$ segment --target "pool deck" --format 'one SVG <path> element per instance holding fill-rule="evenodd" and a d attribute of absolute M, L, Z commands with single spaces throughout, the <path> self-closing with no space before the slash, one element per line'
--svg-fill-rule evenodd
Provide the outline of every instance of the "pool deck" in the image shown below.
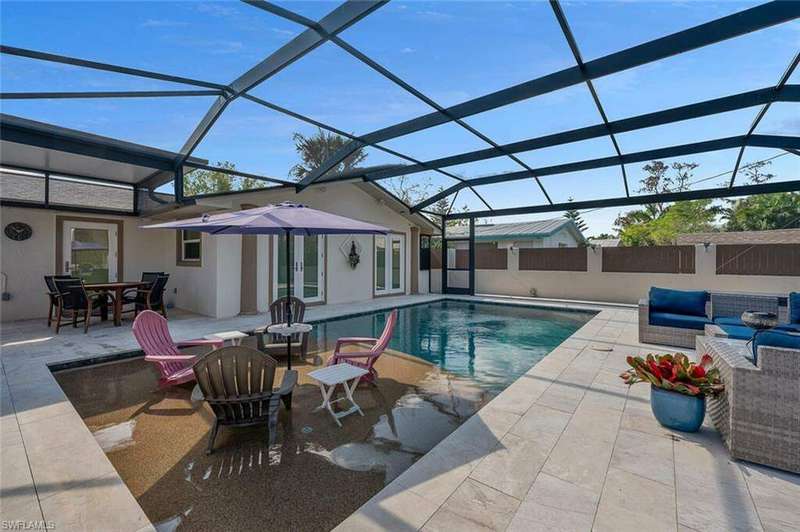
<path fill-rule="evenodd" d="M 631 307 L 486 297 L 446 297 L 454 299 L 599 310 L 589 322 L 340 525 L 337 530 L 538 530 L 800 530 L 800 476 L 731 460 L 715 431 L 707 427 L 694 435 L 670 432 L 656 423 L 649 410 L 647 385 L 625 387 L 618 377 L 627 355 L 666 349 L 637 343 L 637 312 Z M 61 530 L 154 530 L 151 524 L 56 382 L 47 366 L 137 349 L 128 323 L 117 329 L 105 323 L 84 335 L 81 329 L 65 329 L 56 337 L 38 320 L 3 324 L 0 384 L 0 491 L 3 522 L 49 523 Z M 264 314 L 219 320 L 177 312 L 170 319 L 171 332 L 177 341 L 225 330 L 247 330 L 264 324 Z M 312 307 L 307 310 L 307 322 L 443 299 L 439 294 L 378 299 L 363 303 Z"/>

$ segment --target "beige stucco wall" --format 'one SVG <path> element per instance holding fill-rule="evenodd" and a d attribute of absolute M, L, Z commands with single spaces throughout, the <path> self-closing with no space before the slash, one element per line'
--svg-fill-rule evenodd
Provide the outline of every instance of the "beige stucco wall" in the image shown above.
<path fill-rule="evenodd" d="M 239 314 L 241 299 L 241 237 L 237 235 L 214 236 L 202 235 L 201 266 L 176 266 L 176 235 L 174 231 L 141 230 L 137 227 L 157 221 L 140 218 L 79 214 L 87 218 L 124 220 L 124 270 L 120 278 L 127 280 L 138 279 L 142 271 L 153 270 L 170 272 L 171 276 L 167 289 L 167 300 L 177 307 L 217 318 L 233 316 Z M 55 258 L 55 216 L 62 213 L 50 210 L 1 207 L 3 226 L 13 220 L 32 224 L 34 236 L 26 242 L 16 243 L 2 236 L 2 271 L 9 276 L 9 290 L 14 298 L 0 306 L 3 321 L 46 316 L 47 304 L 42 276 L 53 273 Z M 411 272 L 409 247 L 411 222 L 351 183 L 309 188 L 299 194 L 286 190 L 231 195 L 214 199 L 214 205 L 238 209 L 242 203 L 260 205 L 290 201 L 301 203 L 330 212 L 382 225 L 406 237 L 404 293 L 409 293 Z M 373 235 L 338 236 L 327 236 L 325 249 L 326 263 L 325 302 L 329 304 L 368 300 L 373 297 Z M 269 305 L 272 237 L 260 235 L 257 240 L 257 304 L 259 311 L 266 311 Z M 342 242 L 355 238 L 362 247 L 361 263 L 353 270 L 339 248 Z"/>
<path fill-rule="evenodd" d="M 48 307 L 43 276 L 54 273 L 56 250 L 56 215 L 73 216 L 103 220 L 123 220 L 123 269 L 118 278 L 127 280 L 140 278 L 142 271 L 173 271 L 175 251 L 174 231 L 140 231 L 137 226 L 146 224 L 150 220 L 123 216 L 80 214 L 64 211 L 7 207 L 0 207 L 0 224 L 3 228 L 9 223 L 17 221 L 29 224 L 33 230 L 32 238 L 19 243 L 8 239 L 3 232 L 0 250 L 0 268 L 7 277 L 6 291 L 12 294 L 12 300 L 0 302 L 0 318 L 4 321 L 46 316 Z"/>
<path fill-rule="evenodd" d="M 645 297 L 652 286 L 682 289 L 779 294 L 800 290 L 800 277 L 750 275 L 746 276 L 716 275 L 716 248 L 713 244 L 706 250 L 704 246 L 699 245 L 695 247 L 696 259 L 696 274 L 618 273 L 602 273 L 602 251 L 589 249 L 587 256 L 587 272 L 518 271 L 518 253 L 508 253 L 508 270 L 476 270 L 476 293 L 521 296 L 530 296 L 530 289 L 535 289 L 538 297 L 628 303 L 634 303 Z M 432 291 L 441 292 L 441 270 L 432 270 Z"/>
<path fill-rule="evenodd" d="M 509 254 L 509 271 L 476 270 L 476 292 L 483 293 L 528 296 L 533 287 L 539 297 L 633 303 L 646 296 L 650 287 L 655 286 L 683 289 L 697 289 L 713 291 L 721 291 L 765 293 L 784 293 L 800 289 L 800 278 L 780 276 L 744 276 L 716 275 L 716 248 L 712 245 L 707 250 L 701 245 L 696 247 L 696 274 L 618 273 L 602 273 L 602 262 L 601 249 L 589 249 L 587 259 L 587 272 L 518 271 L 518 254 Z"/>

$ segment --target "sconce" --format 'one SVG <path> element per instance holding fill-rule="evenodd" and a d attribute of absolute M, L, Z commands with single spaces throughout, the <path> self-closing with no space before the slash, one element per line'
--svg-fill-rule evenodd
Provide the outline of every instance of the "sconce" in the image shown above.
<path fill-rule="evenodd" d="M 711 244 L 710 242 L 703 242 L 703 245 L 706 252 L 707 252 Z"/>

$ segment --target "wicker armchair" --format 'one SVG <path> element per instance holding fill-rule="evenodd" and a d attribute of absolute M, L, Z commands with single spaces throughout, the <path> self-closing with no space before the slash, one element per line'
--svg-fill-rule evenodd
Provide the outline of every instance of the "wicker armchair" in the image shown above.
<path fill-rule="evenodd" d="M 733 457 L 793 472 L 800 473 L 800 384 L 800 350 L 765 346 L 758 347 L 758 361 L 756 366 L 748 357 L 750 345 L 743 341 L 698 337 L 697 342 L 698 353 L 707 353 L 711 355 L 726 387 L 725 391 L 717 397 L 708 399 L 708 409 L 709 415 Z"/>

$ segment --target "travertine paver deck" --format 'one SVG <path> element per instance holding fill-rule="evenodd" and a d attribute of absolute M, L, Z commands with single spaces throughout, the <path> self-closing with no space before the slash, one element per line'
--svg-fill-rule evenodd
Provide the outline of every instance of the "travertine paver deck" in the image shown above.
<path fill-rule="evenodd" d="M 731 462 L 716 433 L 707 428 L 693 437 L 668 431 L 656 424 L 649 410 L 647 386 L 627 389 L 618 378 L 628 354 L 652 350 L 637 343 L 636 314 L 632 309 L 605 309 L 338 527 L 342 530 L 381 529 L 471 530 L 627 530 L 800 530 L 800 477 L 753 465 Z M 128 325 L 119 329 L 106 325 L 91 329 L 88 335 L 68 329 L 54 337 L 40 320 L 3 324 L 0 384 L 1 519 L 11 521 L 48 522 L 63 530 L 153 530 L 150 523 L 54 380 L 46 365 L 137 348 Z M 198 337 L 220 330 L 250 329 L 264 324 L 264 315 L 215 320 L 176 312 L 169 321 L 176 340 Z M 364 303 L 308 308 L 307 321 L 442 299 L 437 295 L 388 298 Z M 593 307 L 557 302 L 553 307 Z M 512 304 L 531 304 L 517 299 Z"/>
<path fill-rule="evenodd" d="M 127 320 L 122 327 L 114 327 L 111 322 L 94 323 L 86 335 L 81 328 L 64 328 L 58 336 L 47 328 L 44 319 L 2 323 L 0 342 L 2 369 L 0 376 L 0 525 L 28 529 L 49 524 L 60 530 L 153 530 L 152 525 L 54 379 L 48 365 L 83 359 L 89 359 L 139 349 Z M 170 315 L 170 330 L 175 340 L 185 340 L 220 331 L 251 330 L 265 324 L 268 319 L 264 314 L 218 320 L 174 310 Z M 419 295 L 376 299 L 369 302 L 311 307 L 306 311 L 306 322 L 441 299 L 441 295 Z"/>
<path fill-rule="evenodd" d="M 717 433 L 708 425 L 694 435 L 665 430 L 654 419 L 649 408 L 649 387 L 643 384 L 629 388 L 618 379 L 628 355 L 671 349 L 639 344 L 635 310 L 604 310 L 339 526 L 336 530 L 503 530 L 516 531 L 555 530 L 642 531 L 781 531 L 800 530 L 800 476 L 730 459 Z"/>

